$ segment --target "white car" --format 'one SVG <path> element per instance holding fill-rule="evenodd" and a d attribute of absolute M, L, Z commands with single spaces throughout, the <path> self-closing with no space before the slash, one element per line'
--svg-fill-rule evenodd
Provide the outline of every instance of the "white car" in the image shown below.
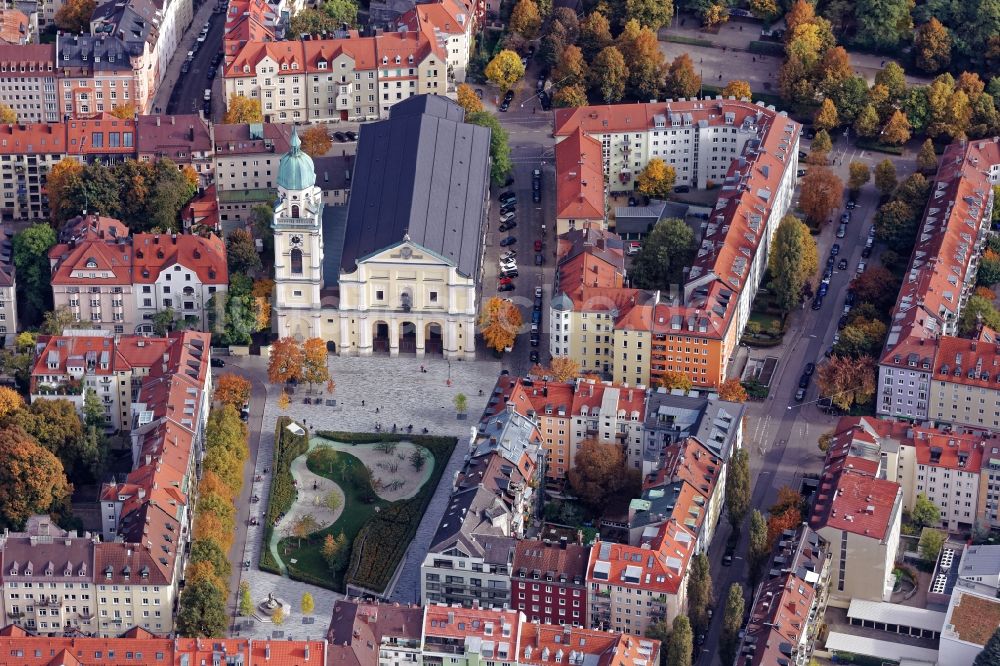
<path fill-rule="evenodd" d="M 510 261 L 512 262 L 502 262 L 499 266 L 499 270 L 502 271 L 517 270 L 518 266 L 517 266 L 516 262 Z"/>
<path fill-rule="evenodd" d="M 501 223 L 505 223 L 516 218 L 516 213 L 512 211 L 507 213 L 500 215 L 499 219 Z"/>
<path fill-rule="evenodd" d="M 864 261 L 860 261 L 857 267 L 856 272 L 857 275 L 860 275 L 865 271 L 866 267 L 866 263 Z"/>
<path fill-rule="evenodd" d="M 516 253 L 511 251 L 504 254 L 500 256 L 500 262 L 503 262 L 515 260 Z"/>

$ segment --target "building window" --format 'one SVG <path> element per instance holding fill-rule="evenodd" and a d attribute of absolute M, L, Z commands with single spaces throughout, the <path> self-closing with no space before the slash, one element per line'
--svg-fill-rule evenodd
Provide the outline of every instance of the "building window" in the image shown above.
<path fill-rule="evenodd" d="M 303 263 L 301 250 L 297 249 L 293 249 L 291 252 L 291 273 L 299 275 L 303 274 Z"/>

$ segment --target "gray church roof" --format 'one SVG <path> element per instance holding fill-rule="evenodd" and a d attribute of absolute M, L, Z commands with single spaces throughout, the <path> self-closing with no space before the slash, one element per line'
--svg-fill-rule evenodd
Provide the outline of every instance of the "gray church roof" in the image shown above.
<path fill-rule="evenodd" d="M 360 259 L 398 243 L 408 234 L 411 241 L 454 263 L 461 274 L 472 277 L 478 273 L 481 251 L 484 202 L 488 194 L 490 129 L 462 122 L 463 112 L 455 103 L 437 96 L 420 95 L 401 102 L 392 108 L 389 119 L 361 126 L 348 210 L 347 229 L 340 267 L 343 272 L 353 272 Z"/>

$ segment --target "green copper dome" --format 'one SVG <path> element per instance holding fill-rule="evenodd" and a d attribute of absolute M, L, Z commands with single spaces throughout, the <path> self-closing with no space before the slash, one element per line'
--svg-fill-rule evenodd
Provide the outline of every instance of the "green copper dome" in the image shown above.
<path fill-rule="evenodd" d="M 278 187 L 288 190 L 305 190 L 315 185 L 315 172 L 312 158 L 301 150 L 301 143 L 295 126 L 293 129 L 289 152 L 282 156 L 280 161 L 277 179 Z"/>

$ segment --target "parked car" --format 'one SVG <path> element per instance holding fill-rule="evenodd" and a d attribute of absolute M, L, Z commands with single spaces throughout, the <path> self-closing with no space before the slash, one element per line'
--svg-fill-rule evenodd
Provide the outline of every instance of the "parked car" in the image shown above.
<path fill-rule="evenodd" d="M 534 297 L 533 308 L 536 309 L 540 310 L 542 306 L 543 302 L 542 296 L 538 295 Z"/>
<path fill-rule="evenodd" d="M 836 260 L 832 255 L 827 257 L 826 266 L 831 269 L 834 265 L 836 261 Z"/>
<path fill-rule="evenodd" d="M 501 271 L 501 275 L 505 277 L 510 277 L 512 278 L 520 276 L 518 270 L 515 268 L 516 269 L 512 269 Z"/>
<path fill-rule="evenodd" d="M 853 291 L 848 291 L 847 295 L 845 299 L 845 305 L 853 306 L 855 299 L 855 295 Z"/>
<path fill-rule="evenodd" d="M 540 336 L 537 331 L 533 331 L 530 335 L 530 342 L 531 346 L 535 347 L 539 346 L 540 340 Z"/>
<path fill-rule="evenodd" d="M 807 388 L 810 382 L 811 378 L 809 374 L 804 374 L 800 376 L 798 384 L 799 388 L 803 389 Z"/>
<path fill-rule="evenodd" d="M 844 238 L 846 235 L 847 226 L 843 223 L 841 223 L 838 228 L 836 235 L 837 238 Z"/>
<path fill-rule="evenodd" d="M 872 248 L 873 247 L 865 245 L 867 246 L 862 250 L 861 256 L 864 258 L 869 258 L 872 252 Z"/>
<path fill-rule="evenodd" d="M 543 248 L 543 243 L 541 239 L 536 239 L 533 246 L 536 253 L 537 252 L 541 252 Z"/>
<path fill-rule="evenodd" d="M 346 136 L 348 141 L 353 142 L 357 140 L 358 136 L 356 132 L 352 131 L 347 131 L 346 130 L 345 135 Z"/>
<path fill-rule="evenodd" d="M 810 362 L 811 363 L 807 363 L 804 369 L 804 374 L 811 377 L 814 373 L 816 368 L 815 364 Z"/>
<path fill-rule="evenodd" d="M 534 189 L 532 193 L 532 199 L 534 203 L 539 203 L 541 199 L 541 194 L 540 189 Z"/>
<path fill-rule="evenodd" d="M 840 317 L 838 323 L 838 330 L 842 329 L 846 326 L 848 322 L 848 318 L 846 314 Z"/>
<path fill-rule="evenodd" d="M 516 194 L 511 191 L 507 191 L 498 195 L 498 201 L 503 205 L 516 204 L 517 198 Z"/>
<path fill-rule="evenodd" d="M 517 222 L 513 220 L 508 221 L 508 222 L 501 224 L 498 228 L 500 232 L 505 232 L 511 230 L 517 226 Z"/>
<path fill-rule="evenodd" d="M 498 282 L 501 284 L 508 284 L 512 282 L 513 281 L 509 278 L 500 278 Z"/>
<path fill-rule="evenodd" d="M 539 169 L 534 169 L 532 173 L 532 189 L 536 190 L 540 189 L 541 185 L 541 181 L 542 173 Z"/>
<path fill-rule="evenodd" d="M 673 190 L 676 193 L 686 193 L 690 192 L 690 186 L 685 185 L 681 185 L 679 186 L 675 186 Z"/>
<path fill-rule="evenodd" d="M 823 300 L 823 296 L 817 296 L 812 303 L 811 310 L 819 310 L 822 308 Z"/>
<path fill-rule="evenodd" d="M 836 244 L 833 244 L 830 251 L 830 255 L 833 256 L 837 256 L 839 253 L 841 248 L 839 243 L 834 243 Z"/>
<path fill-rule="evenodd" d="M 510 102 L 503 100 L 498 107 L 499 112 L 507 112 L 510 106 Z"/>
<path fill-rule="evenodd" d="M 852 210 L 856 208 L 856 201 L 852 199 L 848 201 L 846 207 L 848 210 Z"/>
<path fill-rule="evenodd" d="M 821 282 L 817 291 L 817 295 L 824 298 L 828 291 L 829 287 L 829 282 L 825 281 Z"/>
<path fill-rule="evenodd" d="M 840 270 L 847 270 L 848 266 L 848 262 L 846 258 L 841 258 L 837 265 L 837 269 Z"/>
<path fill-rule="evenodd" d="M 531 350 L 529 354 L 529 361 L 532 363 L 538 363 L 539 361 L 539 354 L 537 350 Z"/>
<path fill-rule="evenodd" d="M 807 172 L 807 171 L 803 169 L 799 169 L 797 172 L 797 177 L 800 178 L 805 176 Z"/>
<path fill-rule="evenodd" d="M 181 69 L 182 74 L 183 73 L 187 73 L 189 71 L 190 67 L 190 61 L 186 61 L 182 64 Z"/>
<path fill-rule="evenodd" d="M 856 269 L 856 274 L 860 276 L 865 270 L 866 268 L 866 262 L 864 261 L 860 261 Z"/>
<path fill-rule="evenodd" d="M 516 212 L 516 204 L 515 203 L 504 205 L 500 207 L 499 211 L 501 215 L 508 213 Z"/>
<path fill-rule="evenodd" d="M 516 250 L 512 249 L 504 252 L 500 257 L 500 261 L 504 261 L 516 258 L 517 253 Z"/>
<path fill-rule="evenodd" d="M 545 91 L 541 91 L 538 96 L 540 105 L 543 110 L 547 111 L 551 109 L 552 103 L 551 97 L 549 93 Z"/>
<path fill-rule="evenodd" d="M 334 133 L 334 139 L 338 142 L 346 142 L 347 138 L 346 133 L 338 131 Z"/>
<path fill-rule="evenodd" d="M 795 402 L 801 402 L 804 400 L 806 393 L 806 388 L 798 388 L 795 393 L 794 398 Z"/>
<path fill-rule="evenodd" d="M 631 256 L 637 254 L 641 248 L 641 243 L 638 241 L 632 241 L 627 244 L 626 249 L 626 254 Z"/>
<path fill-rule="evenodd" d="M 535 258 L 535 265 L 539 266 L 544 265 L 544 254 L 540 253 L 536 253 Z"/>
<path fill-rule="evenodd" d="M 500 241 L 499 245 L 502 247 L 507 247 L 513 245 L 517 242 L 516 238 L 512 236 L 508 236 Z"/>
<path fill-rule="evenodd" d="M 628 200 L 628 206 L 631 207 L 635 207 L 639 204 L 637 200 L 634 196 L 630 196 Z"/>
<path fill-rule="evenodd" d="M 216 357 L 212 357 L 210 363 L 211 367 L 215 367 L 220 368 L 225 367 L 225 361 L 221 358 Z"/>
<path fill-rule="evenodd" d="M 498 292 L 503 292 L 514 291 L 516 287 L 511 281 L 507 283 L 498 285 Z"/>
<path fill-rule="evenodd" d="M 499 219 L 501 223 L 508 222 L 516 218 L 516 213 L 513 211 L 508 211 L 508 212 L 501 214 Z"/>
<path fill-rule="evenodd" d="M 539 298 L 543 296 L 543 292 L 542 287 L 538 286 L 536 286 L 534 290 L 534 297 Z"/>

